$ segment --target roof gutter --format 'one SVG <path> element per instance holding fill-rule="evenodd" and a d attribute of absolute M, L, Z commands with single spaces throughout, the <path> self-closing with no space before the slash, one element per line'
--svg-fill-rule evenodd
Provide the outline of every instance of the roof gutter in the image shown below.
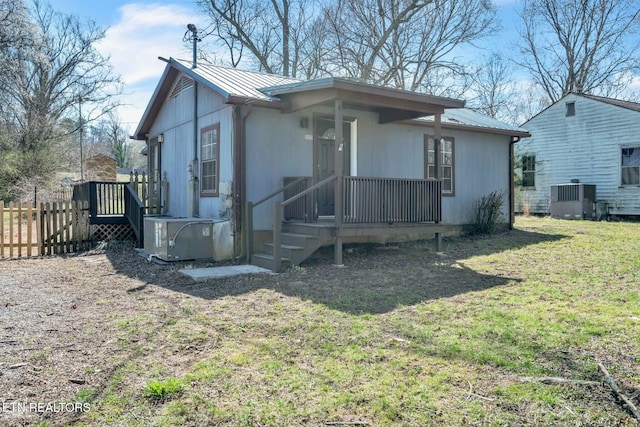
<path fill-rule="evenodd" d="M 509 176 L 509 223 L 508 227 L 512 231 L 515 220 L 515 183 L 514 178 L 515 156 L 514 148 L 515 144 L 521 140 L 521 136 L 512 136 L 509 145 L 509 166 L 508 170 Z"/>

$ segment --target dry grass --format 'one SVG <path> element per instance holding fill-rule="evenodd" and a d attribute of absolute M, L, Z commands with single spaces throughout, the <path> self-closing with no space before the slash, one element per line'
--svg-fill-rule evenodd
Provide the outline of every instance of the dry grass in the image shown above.
<path fill-rule="evenodd" d="M 86 413 L 0 414 L 2 425 L 44 424 L 49 425 L 318 425 L 361 422 L 370 425 L 533 425 L 635 425 L 633 418 L 615 401 L 606 386 L 554 385 L 522 381 L 525 377 L 556 376 L 579 380 L 601 380 L 595 363 L 603 362 L 637 404 L 640 396 L 640 294 L 637 287 L 640 268 L 640 224 L 553 221 L 549 219 L 519 218 L 516 230 L 487 237 L 445 239 L 445 256 L 435 256 L 432 241 L 387 246 L 359 245 L 345 250 L 345 268 L 332 268 L 330 248 L 300 267 L 279 275 L 254 275 L 194 284 L 176 272 L 176 267 L 150 264 L 123 246 L 73 257 L 27 259 L 0 263 L 1 284 L 0 305 L 5 325 L 0 336 L 0 384 L 5 402 L 23 399 L 35 402 L 88 402 L 92 409 Z M 180 392 L 159 402 L 144 395 L 149 384 L 165 384 L 170 378 L 182 385 Z"/>

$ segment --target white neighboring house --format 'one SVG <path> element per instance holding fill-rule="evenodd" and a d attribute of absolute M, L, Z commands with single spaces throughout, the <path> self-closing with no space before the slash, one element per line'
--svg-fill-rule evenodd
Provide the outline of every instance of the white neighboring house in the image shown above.
<path fill-rule="evenodd" d="M 522 125 L 533 135 L 520 141 L 516 146 L 516 152 L 520 160 L 522 183 L 516 191 L 515 203 L 517 212 L 527 211 L 537 214 L 550 214 L 551 187 L 572 182 L 595 185 L 597 214 L 600 219 L 607 213 L 620 216 L 640 215 L 640 103 L 582 94 L 571 93 L 565 96 Z"/>

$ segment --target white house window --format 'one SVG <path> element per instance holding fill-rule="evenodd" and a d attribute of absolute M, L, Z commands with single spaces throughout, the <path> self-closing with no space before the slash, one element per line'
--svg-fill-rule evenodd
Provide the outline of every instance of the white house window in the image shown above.
<path fill-rule="evenodd" d="M 535 187 L 535 155 L 522 155 L 522 187 Z"/>
<path fill-rule="evenodd" d="M 454 195 L 455 186 L 454 177 L 455 176 L 454 169 L 454 138 L 446 137 L 441 139 L 441 158 L 440 162 L 441 172 L 440 176 L 442 183 L 442 191 L 443 195 Z M 427 179 L 436 179 L 435 156 L 435 142 L 433 137 L 427 137 L 426 151 L 427 157 Z"/>
<path fill-rule="evenodd" d="M 640 185 L 640 146 L 633 147 L 623 147 L 621 150 L 621 186 L 634 185 Z"/>
<path fill-rule="evenodd" d="M 218 196 L 219 188 L 219 149 L 219 130 L 220 128 L 219 123 L 202 129 L 201 134 L 201 196 L 206 197 L 213 196 Z"/>

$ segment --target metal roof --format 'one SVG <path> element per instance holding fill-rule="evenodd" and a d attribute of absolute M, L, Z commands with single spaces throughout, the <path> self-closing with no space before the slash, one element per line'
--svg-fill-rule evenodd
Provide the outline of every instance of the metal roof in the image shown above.
<path fill-rule="evenodd" d="M 529 132 L 521 127 L 509 124 L 472 110 L 467 108 L 461 108 L 457 109 L 447 109 L 441 116 L 441 122 L 443 127 L 456 128 L 480 128 L 489 131 L 494 131 L 501 134 L 506 134 L 516 136 L 530 136 Z M 417 121 L 429 123 L 433 123 L 434 118 L 430 116 L 414 119 Z"/>
<path fill-rule="evenodd" d="M 418 117 L 422 114 L 433 114 L 435 107 L 444 112 L 442 119 L 443 127 L 465 129 L 516 136 L 530 136 L 526 130 L 502 122 L 464 108 L 464 101 L 366 84 L 341 78 L 329 78 L 306 81 L 282 76 L 227 67 L 201 62 L 193 69 L 191 61 L 173 58 L 167 59 L 160 58 L 168 64 L 135 133 L 136 139 L 143 139 L 170 90 L 178 73 L 183 73 L 215 91 L 232 103 L 242 103 L 246 101 L 255 101 L 265 106 L 271 105 L 277 108 L 287 104 L 283 100 L 291 101 L 290 96 L 297 96 L 308 91 L 339 90 L 357 94 L 360 102 L 372 102 L 362 95 L 370 94 L 381 109 L 380 114 L 389 116 L 389 121 L 397 121 L 403 118 L 385 111 L 393 108 L 412 112 L 412 117 L 408 116 L 404 119 Z M 426 116 L 415 120 L 424 123 L 433 123 L 433 116 Z M 425 110 L 428 106 L 433 110 Z"/>
<path fill-rule="evenodd" d="M 279 100 L 268 95 L 259 89 L 266 87 L 286 85 L 300 82 L 300 80 L 271 74 L 249 71 L 215 65 L 202 62 L 198 63 L 195 69 L 191 68 L 191 61 L 176 59 L 171 59 L 202 78 L 205 83 L 227 98 L 232 97 L 240 97 L 268 101 L 274 101 Z"/>

